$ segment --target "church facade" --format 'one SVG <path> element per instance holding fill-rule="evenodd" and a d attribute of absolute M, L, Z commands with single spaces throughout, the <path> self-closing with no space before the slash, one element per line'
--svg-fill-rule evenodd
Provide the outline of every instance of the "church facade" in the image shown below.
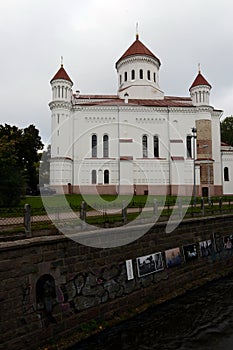
<path fill-rule="evenodd" d="M 228 149 L 223 157 L 221 150 L 220 129 L 220 119 L 222 111 L 211 106 L 209 102 L 211 86 L 199 70 L 195 79 L 190 85 L 188 97 L 166 96 L 160 87 L 159 77 L 161 62 L 139 39 L 137 34 L 136 39 L 128 49 L 118 60 L 115 65 L 118 78 L 118 89 L 116 95 L 83 95 L 78 91 L 72 92 L 73 82 L 62 65 L 51 81 L 52 93 L 52 100 L 49 104 L 51 111 L 52 125 L 51 142 L 50 185 L 60 192 L 69 193 L 130 194 L 189 195 L 195 191 L 196 196 L 211 196 L 231 193 L 232 183 L 231 178 L 233 153 Z"/>

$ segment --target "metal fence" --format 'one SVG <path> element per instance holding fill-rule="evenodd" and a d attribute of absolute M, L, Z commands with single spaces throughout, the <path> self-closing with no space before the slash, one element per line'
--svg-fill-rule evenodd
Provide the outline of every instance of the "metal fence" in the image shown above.
<path fill-rule="evenodd" d="M 64 225 L 77 221 L 95 225 L 105 227 L 119 226 L 124 224 L 133 220 L 146 220 L 152 222 L 168 220 L 172 214 L 172 218 L 190 218 L 233 213 L 233 201 L 229 200 L 228 201 L 220 199 L 209 202 L 204 200 L 203 198 L 199 199 L 196 205 L 188 203 L 180 197 L 175 206 L 174 201 L 170 203 L 167 200 L 165 204 L 156 200 L 145 205 L 142 203 L 131 203 L 131 205 L 125 206 L 125 203 L 117 204 L 109 202 L 108 205 L 102 206 L 96 203 L 90 208 L 84 201 L 80 206 L 70 207 L 71 211 L 67 211 L 67 208 L 50 208 L 48 214 L 43 207 L 35 209 L 26 206 L 19 208 L 0 209 L 0 233 L 10 231 L 27 233 L 40 228 L 50 227 L 57 224 Z"/>

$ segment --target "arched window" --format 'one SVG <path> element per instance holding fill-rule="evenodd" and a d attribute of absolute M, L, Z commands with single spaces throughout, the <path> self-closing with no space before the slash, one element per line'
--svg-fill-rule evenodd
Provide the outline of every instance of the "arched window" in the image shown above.
<path fill-rule="evenodd" d="M 154 137 L 154 157 L 159 157 L 159 138 L 156 134 Z"/>
<path fill-rule="evenodd" d="M 154 80 L 155 84 L 156 82 L 156 73 L 153 74 Z"/>
<path fill-rule="evenodd" d="M 92 151 L 92 157 L 97 157 L 97 135 L 95 134 L 93 135 L 92 136 L 92 141 L 91 145 Z"/>
<path fill-rule="evenodd" d="M 151 80 L 151 76 L 150 71 L 149 69 L 147 72 L 147 79 L 150 80 Z"/>
<path fill-rule="evenodd" d="M 186 138 L 186 146 L 187 154 L 187 158 L 192 158 L 192 146 L 191 142 L 192 136 L 188 135 Z"/>
<path fill-rule="evenodd" d="M 91 175 L 91 182 L 92 184 L 96 184 L 97 182 L 97 175 L 96 170 L 92 170 Z"/>
<path fill-rule="evenodd" d="M 104 184 L 109 184 L 109 170 L 104 170 Z"/>
<path fill-rule="evenodd" d="M 62 86 L 62 99 L 64 96 L 64 86 Z"/>
<path fill-rule="evenodd" d="M 135 70 L 132 70 L 131 73 L 131 80 L 135 80 Z"/>
<path fill-rule="evenodd" d="M 58 86 L 58 98 L 60 98 L 60 86 Z"/>
<path fill-rule="evenodd" d="M 229 181 L 229 168 L 228 167 L 224 167 L 224 181 Z"/>
<path fill-rule="evenodd" d="M 127 72 L 124 72 L 124 81 L 127 81 Z"/>
<path fill-rule="evenodd" d="M 148 139 L 147 135 L 143 135 L 142 138 L 142 142 L 143 154 L 143 158 L 147 158 L 148 156 Z"/>
<path fill-rule="evenodd" d="M 103 138 L 103 157 L 109 157 L 109 139 L 108 135 L 104 135 Z"/>
<path fill-rule="evenodd" d="M 142 79 L 143 79 L 143 69 L 140 69 L 139 72 L 139 78 Z"/>

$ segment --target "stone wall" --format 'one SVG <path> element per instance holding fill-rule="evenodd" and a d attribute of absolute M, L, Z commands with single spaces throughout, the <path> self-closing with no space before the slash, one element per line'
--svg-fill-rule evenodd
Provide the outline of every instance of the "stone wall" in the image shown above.
<path fill-rule="evenodd" d="M 45 348 L 49 343 L 59 342 L 67 336 L 75 342 L 84 330 L 102 329 L 104 325 L 131 315 L 139 310 L 151 305 L 157 304 L 181 294 L 194 287 L 227 274 L 233 271 L 233 259 L 231 246 L 225 247 L 223 238 L 232 234 L 233 216 L 228 216 L 190 220 L 184 220 L 175 231 L 169 234 L 165 233 L 166 223 L 158 223 L 144 236 L 132 243 L 118 248 L 100 249 L 81 245 L 61 235 L 36 237 L 12 242 L 3 242 L 0 247 L 0 273 L 1 343 L 4 349 L 12 350 Z M 160 252 L 164 267 L 139 277 L 138 272 L 137 258 L 149 255 Z M 165 259 L 165 251 L 176 247 L 180 247 L 180 266 L 167 267 Z M 196 244 L 198 252 L 197 258 L 185 260 L 184 251 L 181 247 Z M 207 256 L 201 256 L 199 247 L 199 243 L 207 240 L 211 242 Z M 127 275 L 126 260 L 132 260 L 133 278 Z M 59 349 L 63 348 L 61 344 Z"/>

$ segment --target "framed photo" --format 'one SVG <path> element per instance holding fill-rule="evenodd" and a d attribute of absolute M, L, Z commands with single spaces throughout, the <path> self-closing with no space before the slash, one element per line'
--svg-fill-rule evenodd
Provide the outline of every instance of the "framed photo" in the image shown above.
<path fill-rule="evenodd" d="M 127 260 L 126 263 L 127 279 L 130 280 L 134 279 L 134 275 L 133 270 L 132 260 Z"/>
<path fill-rule="evenodd" d="M 213 245 L 212 240 L 207 240 L 199 242 L 200 256 L 203 257 L 207 257 L 211 255 L 212 255 L 213 247 Z"/>
<path fill-rule="evenodd" d="M 169 267 L 167 268 L 174 267 L 180 265 L 181 265 L 182 259 L 179 246 L 176 248 L 170 249 L 165 251 L 166 266 Z"/>
<path fill-rule="evenodd" d="M 229 236 L 224 236 L 223 239 L 223 245 L 224 249 L 229 250 L 231 250 L 233 247 L 233 235 L 227 235 Z"/>
<path fill-rule="evenodd" d="M 163 265 L 162 254 L 163 253 L 159 252 L 157 253 L 156 253 L 144 256 L 137 258 L 137 262 L 138 276 L 140 277 L 153 273 L 157 272 L 164 269 Z"/>
<path fill-rule="evenodd" d="M 183 246 L 183 252 L 186 263 L 187 262 L 191 260 L 194 260 L 198 258 L 198 253 L 197 244 L 191 244 Z"/>

